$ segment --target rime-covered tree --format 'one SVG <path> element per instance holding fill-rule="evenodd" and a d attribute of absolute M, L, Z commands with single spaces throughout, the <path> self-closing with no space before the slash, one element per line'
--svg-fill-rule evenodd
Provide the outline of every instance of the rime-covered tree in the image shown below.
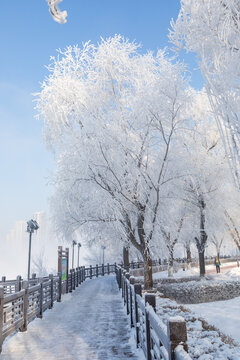
<path fill-rule="evenodd" d="M 240 51 L 240 4 L 239 0 L 181 0 L 181 9 L 175 24 L 172 20 L 172 30 L 170 33 L 170 40 L 179 48 L 185 48 L 188 52 L 192 52 L 196 54 L 206 84 L 206 88 L 218 127 L 225 149 L 232 174 L 239 190 L 240 184 L 240 129 L 240 90 L 239 86 L 240 78 L 240 63 L 239 59 Z"/>
<path fill-rule="evenodd" d="M 200 275 L 204 277 L 205 271 L 205 265 L 204 256 L 207 243 L 208 237 L 215 233 L 217 228 L 223 223 L 224 211 L 228 203 L 228 197 L 225 190 L 233 185 L 226 159 L 224 149 L 219 135 L 217 127 L 213 118 L 207 97 L 204 92 L 195 93 L 189 110 L 192 115 L 192 131 L 189 131 L 186 137 L 185 145 L 187 152 L 186 159 L 188 166 L 186 166 L 186 176 L 183 180 L 184 198 L 186 203 L 188 215 L 188 227 L 192 228 L 192 232 L 198 252 L 200 269 Z"/>
<path fill-rule="evenodd" d="M 49 67 L 50 75 L 42 86 L 42 91 L 39 95 L 38 108 L 45 125 L 45 137 L 48 144 L 55 152 L 57 160 L 56 193 L 54 201 L 55 214 L 64 231 L 68 228 L 76 230 L 79 226 L 92 227 L 101 222 L 108 226 L 113 226 L 119 234 L 119 238 L 135 247 L 141 253 L 145 266 L 145 288 L 152 288 L 152 275 L 150 246 L 160 231 L 160 210 L 164 203 L 162 199 L 168 185 L 174 177 L 179 176 L 178 169 L 173 157 L 181 152 L 183 126 L 187 116 L 185 109 L 190 94 L 186 90 L 187 82 L 183 75 L 184 67 L 167 59 L 163 51 L 159 51 L 155 57 L 152 53 L 140 54 L 138 45 L 118 36 L 101 41 L 96 47 L 90 43 L 84 44 L 82 48 L 70 47 L 60 53 L 58 58 L 52 58 L 52 63 Z"/>
<path fill-rule="evenodd" d="M 173 276 L 174 255 L 174 252 L 176 244 L 178 243 L 180 234 L 182 229 L 185 216 L 184 212 L 179 211 L 177 215 L 178 215 L 176 220 L 175 221 L 171 221 L 171 226 L 167 228 L 167 222 L 165 222 L 165 225 L 160 226 L 161 232 L 168 254 L 168 276 L 171 277 Z"/>

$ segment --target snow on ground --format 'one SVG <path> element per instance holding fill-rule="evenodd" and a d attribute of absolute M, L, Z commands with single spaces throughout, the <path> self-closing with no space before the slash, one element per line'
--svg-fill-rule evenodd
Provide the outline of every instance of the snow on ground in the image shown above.
<path fill-rule="evenodd" d="M 218 330 L 210 326 L 197 315 L 189 310 L 188 311 L 189 305 L 185 306 L 181 306 L 174 301 L 165 298 L 157 297 L 157 313 L 163 322 L 167 324 L 167 318 L 175 316 L 181 316 L 185 318 L 187 330 L 189 354 L 193 360 L 240 360 L 240 345 L 234 343 L 225 336 L 220 334 Z M 213 312 L 212 317 L 218 316 L 218 312 L 212 307 L 211 311 Z M 208 304 L 203 304 L 203 309 L 208 307 Z M 224 320 L 222 317 L 222 330 L 224 325 Z M 221 310 L 224 317 L 224 309 Z M 239 306 L 237 310 L 239 313 Z M 237 323 L 236 325 L 236 331 L 237 329 Z"/>
<path fill-rule="evenodd" d="M 216 268 L 215 265 L 206 265 L 206 270 L 207 276 L 211 278 L 211 279 L 222 280 L 240 280 L 240 267 L 237 267 L 236 262 L 235 263 L 229 262 L 231 263 L 224 263 L 221 267 L 221 273 L 219 274 L 215 274 L 214 272 Z M 183 269 L 179 269 L 176 273 L 173 274 L 173 278 L 179 278 L 195 276 L 199 276 L 199 267 L 195 267 L 188 270 L 183 271 Z M 168 272 L 166 271 L 162 271 L 153 274 L 153 280 L 156 280 L 169 277 L 168 276 Z M 230 266 L 236 266 L 235 268 L 229 269 Z M 139 276 L 138 279 L 143 279 L 143 276 Z"/>
<path fill-rule="evenodd" d="M 238 297 L 233 299 L 224 301 L 220 301 L 208 303 L 186 305 L 190 309 L 199 316 L 203 317 L 203 318 L 207 319 L 208 323 L 219 328 L 222 332 L 227 334 L 240 343 L 240 333 L 239 329 L 240 319 L 240 297 Z"/>
<path fill-rule="evenodd" d="M 57 360 L 111 360 L 115 359 L 122 360 L 126 359 L 143 360 L 143 354 L 140 349 L 136 349 L 133 338 L 129 329 L 128 320 L 121 296 L 116 283 L 115 276 L 104 276 L 106 277 L 86 281 L 76 290 L 71 294 L 64 295 L 62 299 L 62 303 L 55 303 L 53 310 L 47 310 L 44 314 L 43 319 L 36 319 L 28 325 L 28 330 L 24 333 L 18 333 L 5 340 L 1 356 L 1 360 Z"/>
<path fill-rule="evenodd" d="M 157 297 L 157 312 L 162 320 L 166 323 L 168 318 L 172 316 L 182 316 L 186 319 L 187 326 L 189 353 L 192 359 L 205 360 L 240 360 L 240 334 L 239 330 L 240 314 L 239 310 L 240 306 L 240 297 L 231 300 L 208 303 L 185 305 L 181 306 L 174 301 L 165 298 Z M 230 280 L 240 281 L 240 267 L 231 268 L 231 266 L 236 266 L 236 263 L 226 263 L 221 266 L 221 274 L 215 273 L 215 265 L 207 265 L 206 268 L 207 273 L 206 278 L 213 280 L 223 281 Z M 173 278 L 194 277 L 199 275 L 199 268 L 192 268 L 189 270 L 184 271 L 181 269 L 173 274 Z M 168 276 L 167 270 L 153 274 L 154 281 L 169 277 Z"/>

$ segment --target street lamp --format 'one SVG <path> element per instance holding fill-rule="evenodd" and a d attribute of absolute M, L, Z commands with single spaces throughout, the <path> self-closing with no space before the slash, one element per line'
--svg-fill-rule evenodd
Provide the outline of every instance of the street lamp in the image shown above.
<path fill-rule="evenodd" d="M 104 263 L 104 251 L 106 248 L 106 246 L 102 245 L 101 247 L 103 251 L 103 265 Z"/>
<path fill-rule="evenodd" d="M 27 232 L 29 232 L 29 245 L 28 262 L 28 281 L 30 278 L 30 268 L 31 252 L 31 246 L 32 232 L 33 234 L 35 229 L 36 231 L 39 227 L 36 221 L 32 219 L 27 222 Z"/>
<path fill-rule="evenodd" d="M 72 269 L 74 269 L 74 247 L 77 243 L 74 239 L 72 242 L 73 249 L 72 254 Z"/>
<path fill-rule="evenodd" d="M 79 241 L 78 246 L 78 269 L 79 267 L 79 255 L 81 244 Z"/>

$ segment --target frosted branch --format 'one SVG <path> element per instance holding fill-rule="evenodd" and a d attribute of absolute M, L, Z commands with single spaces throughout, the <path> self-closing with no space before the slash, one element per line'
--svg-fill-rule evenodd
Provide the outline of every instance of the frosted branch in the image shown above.
<path fill-rule="evenodd" d="M 47 0 L 49 6 L 49 10 L 52 16 L 55 21 L 61 24 L 63 24 L 67 22 L 66 18 L 67 16 L 67 12 L 66 10 L 62 11 L 59 9 L 58 4 L 63 1 L 61 0 Z"/>

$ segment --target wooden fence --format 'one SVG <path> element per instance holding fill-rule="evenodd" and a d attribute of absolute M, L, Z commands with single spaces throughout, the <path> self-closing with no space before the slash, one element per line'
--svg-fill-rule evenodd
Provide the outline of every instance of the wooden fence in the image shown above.
<path fill-rule="evenodd" d="M 156 260 L 152 260 L 152 266 L 160 267 L 161 271 L 167 270 L 168 266 L 168 260 L 166 259 L 154 259 Z M 134 269 L 144 268 L 144 262 L 142 261 L 131 261 L 129 264 L 129 269 L 133 270 Z M 239 260 L 238 257 L 232 256 L 233 257 L 229 257 L 223 258 L 225 257 L 220 257 L 221 261 L 221 263 L 232 262 L 237 262 L 238 264 Z M 174 264 L 178 264 L 179 268 L 186 268 L 187 264 L 185 260 L 183 259 L 174 259 Z M 214 264 L 214 257 L 209 258 L 205 257 L 205 265 L 209 265 Z M 196 259 L 192 259 L 191 266 L 192 267 L 198 267 L 199 263 L 198 259 L 194 258 Z M 123 263 L 121 265 L 123 268 Z"/>
<path fill-rule="evenodd" d="M 191 359 L 187 352 L 188 348 L 186 343 L 187 338 L 186 321 L 181 317 L 171 317 L 165 325 L 156 313 L 156 298 L 154 294 L 145 293 L 144 299 L 143 297 L 141 284 L 134 284 L 134 278 L 130 278 L 129 274 L 126 270 L 119 266 L 116 266 L 116 276 L 119 288 L 122 290 L 122 294 L 127 313 L 128 314 L 131 327 L 135 328 L 135 337 L 137 347 L 141 347 L 147 360 L 191 360 Z"/>
<path fill-rule="evenodd" d="M 62 281 L 60 272 L 57 276 L 50 275 L 42 278 L 37 278 L 34 273 L 29 281 L 22 280 L 20 275 L 14 280 L 7 280 L 4 276 L 0 282 L 0 353 L 2 349 L 2 344 L 5 338 L 17 330 L 26 332 L 28 323 L 37 317 L 42 318 L 43 314 L 46 309 L 51 309 L 56 301 L 60 303 L 62 294 L 73 291 L 83 282 L 88 278 L 90 279 L 107 274 L 115 273 L 119 287 L 122 291 L 123 298 L 130 321 L 130 325 L 135 328 L 136 340 L 137 346 L 142 348 L 147 360 L 192 360 L 187 353 L 187 339 L 186 324 L 183 318 L 170 318 L 166 326 L 155 312 L 156 308 L 156 302 L 155 295 L 146 293 L 143 299 L 142 294 L 142 288 L 140 284 L 134 284 L 134 278 L 130 278 L 129 274 L 121 267 L 114 264 L 100 265 L 71 269 L 68 275 L 68 281 Z"/>
<path fill-rule="evenodd" d="M 70 292 L 74 290 L 83 282 L 88 278 L 92 279 L 93 277 L 104 276 L 105 274 L 116 273 L 116 264 L 108 265 L 99 265 L 87 267 L 79 267 L 75 269 L 71 269 L 68 275 L 68 281 L 62 281 L 60 272 L 57 276 L 50 274 L 49 276 L 41 278 L 37 278 L 35 273 L 29 281 L 23 280 L 20 275 L 14 280 L 6 280 L 6 277 L 2 277 L 2 281 L 0 281 L 0 354 L 2 350 L 2 344 L 5 338 L 17 330 L 26 332 L 28 323 L 35 319 L 37 317 L 42 318 L 43 314 L 46 309 L 51 309 L 56 301 L 60 303 L 62 294 Z"/>

